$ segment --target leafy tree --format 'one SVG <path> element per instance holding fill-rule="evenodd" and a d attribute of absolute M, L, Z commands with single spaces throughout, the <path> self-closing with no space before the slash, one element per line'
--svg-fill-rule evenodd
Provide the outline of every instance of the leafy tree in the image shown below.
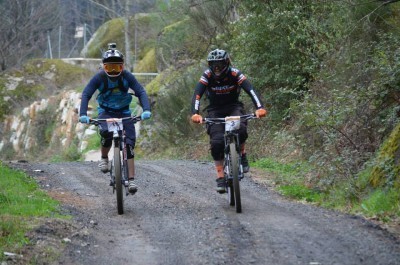
<path fill-rule="evenodd" d="M 292 100 L 301 99 L 303 95 L 309 88 L 310 83 L 314 81 L 320 67 L 321 62 L 331 51 L 336 49 L 335 40 L 341 38 L 343 24 L 338 23 L 336 19 L 345 19 L 346 9 L 341 18 L 335 17 L 336 11 L 339 7 L 335 1 L 320 2 L 301 0 L 296 1 L 244 1 L 242 11 L 243 15 L 241 19 L 235 23 L 235 38 L 231 41 L 232 51 L 236 64 L 254 80 L 254 84 L 261 89 L 273 106 L 274 114 L 278 120 L 289 115 L 288 110 Z"/>

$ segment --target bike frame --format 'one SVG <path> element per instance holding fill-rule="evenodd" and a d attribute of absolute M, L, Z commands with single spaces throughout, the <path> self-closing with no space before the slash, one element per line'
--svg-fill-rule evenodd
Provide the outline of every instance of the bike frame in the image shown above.
<path fill-rule="evenodd" d="M 204 118 L 203 122 L 210 125 L 215 124 L 225 124 L 224 143 L 224 173 L 226 185 L 226 189 L 228 193 L 229 202 L 231 206 L 235 206 L 237 214 L 242 211 L 241 203 L 240 186 L 239 181 L 244 178 L 243 169 L 241 163 L 240 147 L 239 134 L 240 122 L 244 120 L 254 119 L 256 117 L 253 113 L 240 116 L 228 116 L 224 118 Z"/>
<path fill-rule="evenodd" d="M 129 196 L 128 185 L 128 180 L 129 172 L 127 160 L 126 140 L 125 131 L 123 127 L 123 120 L 131 120 L 135 123 L 141 120 L 139 116 L 135 116 L 133 117 L 118 118 L 98 119 L 93 119 L 89 122 L 97 126 L 104 120 L 107 124 L 108 131 L 113 133 L 114 155 L 110 172 L 110 178 L 111 176 L 110 184 L 113 188 L 113 193 L 116 192 L 118 214 L 123 214 L 124 211 L 123 206 L 123 191 L 125 187 L 125 196 Z"/>

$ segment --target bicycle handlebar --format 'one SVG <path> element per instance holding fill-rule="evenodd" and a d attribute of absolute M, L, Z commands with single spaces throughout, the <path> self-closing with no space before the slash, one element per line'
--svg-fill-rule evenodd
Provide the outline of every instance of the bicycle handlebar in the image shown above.
<path fill-rule="evenodd" d="M 234 117 L 239 117 L 241 121 L 242 120 L 248 120 L 257 118 L 255 114 L 253 113 L 251 114 L 247 114 L 239 116 L 229 116 L 221 118 L 209 118 L 207 117 L 202 119 L 202 123 L 211 124 L 220 124 L 225 123 L 228 121 L 227 118 Z"/>
<path fill-rule="evenodd" d="M 130 116 L 132 117 L 115 118 L 97 119 L 89 119 L 89 124 L 91 124 L 98 125 L 100 121 L 108 121 L 112 122 L 113 121 L 117 122 L 119 121 L 126 120 L 130 119 L 131 120 L 135 123 L 142 120 L 140 116 Z"/>

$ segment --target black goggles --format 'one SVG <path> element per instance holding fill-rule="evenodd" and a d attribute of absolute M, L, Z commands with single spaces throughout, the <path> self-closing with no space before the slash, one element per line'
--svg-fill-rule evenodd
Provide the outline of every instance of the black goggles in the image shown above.
<path fill-rule="evenodd" d="M 209 64 L 210 68 L 214 70 L 218 68 L 219 70 L 223 70 L 226 66 L 227 65 L 225 61 L 210 61 Z"/>

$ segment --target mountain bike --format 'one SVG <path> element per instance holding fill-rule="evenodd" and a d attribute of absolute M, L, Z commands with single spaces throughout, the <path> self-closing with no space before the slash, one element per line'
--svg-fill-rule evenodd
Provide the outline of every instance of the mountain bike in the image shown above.
<path fill-rule="evenodd" d="M 131 120 L 134 124 L 142 119 L 138 116 L 134 116 L 132 117 L 119 118 L 97 119 L 90 119 L 89 123 L 98 126 L 100 123 L 100 121 L 106 121 L 108 131 L 113 133 L 113 151 L 114 156 L 111 164 L 110 175 L 110 184 L 113 188 L 113 193 L 116 193 L 117 205 L 118 214 L 124 214 L 124 209 L 123 205 L 124 201 L 124 189 L 126 197 L 130 194 L 128 190 L 128 179 L 129 173 L 128 169 L 127 158 L 126 141 L 125 132 L 123 128 L 123 120 Z"/>
<path fill-rule="evenodd" d="M 241 201 L 240 186 L 240 181 L 244 176 L 243 169 L 241 163 L 239 135 L 240 122 L 244 120 L 248 120 L 256 118 L 256 114 L 246 114 L 241 116 L 228 116 L 224 118 L 203 118 L 203 122 L 209 125 L 216 124 L 225 124 L 224 143 L 224 177 L 226 186 L 225 187 L 228 194 L 229 202 L 231 206 L 235 206 L 237 213 L 241 213 L 242 209 Z"/>

